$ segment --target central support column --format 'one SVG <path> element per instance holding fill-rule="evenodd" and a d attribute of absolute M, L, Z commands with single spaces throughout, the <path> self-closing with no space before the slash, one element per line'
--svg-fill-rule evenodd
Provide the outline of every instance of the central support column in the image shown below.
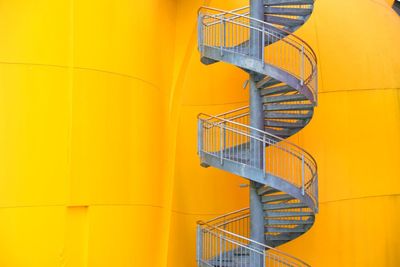
<path fill-rule="evenodd" d="M 250 182 L 250 235 L 252 239 L 260 243 L 264 243 L 265 238 L 264 235 L 264 220 L 263 207 L 261 197 L 257 194 L 257 190 L 261 185 L 255 182 Z M 264 130 L 264 120 L 262 98 L 260 94 L 260 91 L 256 86 L 258 75 L 254 74 L 250 74 L 249 80 L 250 88 L 250 125 L 257 129 Z M 262 44 L 262 35 L 259 31 L 251 30 L 250 35 L 250 52 L 251 56 L 262 59 L 262 49 L 264 49 L 264 44 Z M 260 141 L 252 141 L 250 152 L 254 160 L 253 164 L 262 169 L 263 167 L 263 149 L 265 149 Z M 250 16 L 264 22 L 264 9 L 263 0 L 250 0 Z M 257 259 L 250 267 L 256 267 L 263 266 L 261 259 Z M 258 28 L 259 23 L 253 21 L 251 24 Z M 257 135 L 257 132 L 253 131 L 252 134 Z"/>

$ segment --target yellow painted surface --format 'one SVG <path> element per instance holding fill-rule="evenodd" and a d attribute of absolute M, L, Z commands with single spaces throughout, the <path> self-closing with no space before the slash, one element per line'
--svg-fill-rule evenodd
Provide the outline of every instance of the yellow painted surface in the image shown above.
<path fill-rule="evenodd" d="M 196 153 L 196 117 L 199 112 L 215 114 L 247 104 L 248 91 L 241 89 L 247 74 L 231 66 L 222 63 L 204 67 L 199 60 L 195 22 L 198 7 L 205 4 L 228 9 L 245 5 L 247 1 L 155 0 L 148 1 L 112 0 L 20 0 L 0 1 L 0 267 L 118 267 L 155 266 L 186 267 L 195 266 L 195 222 L 247 206 L 248 190 L 239 187 L 245 180 L 213 168 L 201 169 Z M 398 52 L 400 19 L 391 9 L 386 0 L 358 0 L 338 1 L 318 0 L 312 17 L 298 32 L 316 51 L 319 61 L 320 103 L 312 123 L 292 139 L 314 154 L 319 165 L 321 211 L 312 230 L 300 238 L 281 248 L 317 266 L 400 266 L 399 222 L 400 196 L 400 56 Z"/>
<path fill-rule="evenodd" d="M 318 161 L 320 178 L 320 212 L 316 219 L 316 223 L 309 233 L 280 248 L 305 260 L 313 266 L 400 266 L 399 217 L 400 197 L 400 55 L 398 48 L 400 41 L 400 19 L 385 0 L 370 1 L 366 0 L 332 1 L 318 0 L 311 18 L 297 33 L 313 47 L 318 57 L 320 74 L 319 78 L 320 100 L 312 122 L 292 139 L 310 152 Z M 247 191 L 238 187 L 243 181 L 239 178 L 212 168 L 206 169 L 199 168 L 197 157 L 189 157 L 196 152 L 195 119 L 197 113 L 202 112 L 214 114 L 245 105 L 248 95 L 241 87 L 247 76 L 241 71 L 222 63 L 209 66 L 202 66 L 197 52 L 193 20 L 192 25 L 180 23 L 177 31 L 187 38 L 182 41 L 186 50 L 176 59 L 181 77 L 177 76 L 175 101 L 180 103 L 176 151 L 174 199 L 168 267 L 195 266 L 195 220 L 207 219 L 219 214 L 246 206 L 248 200 Z M 179 1 L 177 18 L 186 21 L 195 15 L 195 10 L 201 5 L 200 1 Z M 238 7 L 245 5 L 245 1 L 208 1 L 210 5 L 222 8 Z"/>
<path fill-rule="evenodd" d="M 166 266 L 168 232 L 164 228 L 168 208 L 164 191 L 165 125 L 164 112 L 172 78 L 174 43 L 174 1 L 123 1 L 23 0 L 19 1 L 1 1 L 0 6 L 0 130 L 0 267 L 46 267 L 67 266 L 71 267 L 102 266 Z"/>

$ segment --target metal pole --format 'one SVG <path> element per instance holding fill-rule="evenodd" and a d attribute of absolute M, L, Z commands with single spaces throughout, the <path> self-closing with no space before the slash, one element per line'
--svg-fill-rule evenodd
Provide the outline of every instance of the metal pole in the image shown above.
<path fill-rule="evenodd" d="M 304 66 L 305 68 L 304 63 L 304 47 L 302 44 L 301 52 L 301 56 L 300 69 L 301 81 L 301 85 L 304 85 Z"/>
<path fill-rule="evenodd" d="M 260 197 L 257 192 L 257 190 L 261 185 L 255 182 L 250 182 L 250 238 L 260 243 L 265 243 L 264 228 L 264 220 L 263 205 Z M 257 81 L 257 75 L 251 73 L 249 78 L 250 90 L 250 124 L 253 128 L 264 130 L 264 119 L 262 98 L 259 90 L 256 85 Z M 249 52 L 252 57 L 262 60 L 262 52 L 263 48 L 261 31 L 251 30 L 250 33 L 250 50 Z M 250 156 L 253 163 L 252 165 L 261 170 L 263 169 L 263 154 L 262 150 L 264 149 L 262 142 L 252 140 L 250 152 Z M 250 0 L 250 16 L 260 20 L 264 20 L 264 7 L 263 0 Z M 253 259 L 255 261 L 249 266 L 256 267 L 260 267 L 263 265 L 260 265 L 261 260 Z M 251 22 L 252 26 L 258 28 L 262 27 L 259 23 Z M 252 135 L 256 136 L 259 134 L 252 130 Z"/>
<path fill-rule="evenodd" d="M 222 166 L 223 162 L 224 155 L 225 145 L 224 147 L 225 141 L 225 127 L 222 127 L 222 124 L 220 124 L 220 163 Z"/>
<path fill-rule="evenodd" d="M 203 128 L 202 121 L 199 117 L 198 122 L 198 155 L 201 156 L 202 152 L 201 154 L 203 147 Z"/>
<path fill-rule="evenodd" d="M 222 245 L 222 240 L 223 242 L 222 238 L 222 234 L 221 233 L 219 237 L 220 239 L 220 262 L 219 266 L 223 267 L 222 266 L 222 262 L 223 258 L 222 256 L 223 254 Z"/>
<path fill-rule="evenodd" d="M 203 247 L 202 242 L 202 230 L 200 225 L 198 225 L 197 228 L 197 258 L 198 266 L 202 258 L 202 251 Z"/>
<path fill-rule="evenodd" d="M 262 53 L 261 58 L 263 62 L 263 67 L 265 64 L 265 51 L 264 47 L 265 43 L 265 25 L 263 25 L 262 40 L 261 45 L 262 43 L 262 51 L 261 51 Z"/>
<path fill-rule="evenodd" d="M 304 153 L 302 156 L 302 164 L 301 168 L 302 176 L 302 194 L 304 197 L 305 193 L 305 173 L 304 158 Z"/>
<path fill-rule="evenodd" d="M 265 150 L 266 144 L 266 137 L 267 136 L 263 135 L 263 145 L 262 149 L 263 153 L 263 170 L 265 176 L 266 174 L 266 148 Z"/>
<path fill-rule="evenodd" d="M 204 30 L 202 20 L 203 19 L 202 15 L 199 15 L 198 18 L 198 46 L 201 53 L 202 55 L 203 53 L 203 42 Z"/>
<path fill-rule="evenodd" d="M 223 48 L 225 36 L 225 22 L 223 16 L 224 15 L 221 15 L 221 19 L 220 32 L 220 51 L 222 57 L 223 55 Z"/>

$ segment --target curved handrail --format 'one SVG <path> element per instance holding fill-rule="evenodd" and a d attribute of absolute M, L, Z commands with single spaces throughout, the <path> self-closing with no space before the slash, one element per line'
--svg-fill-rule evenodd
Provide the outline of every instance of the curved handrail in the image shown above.
<path fill-rule="evenodd" d="M 199 151 L 219 157 L 223 160 L 228 160 L 247 165 L 254 168 L 260 168 L 264 173 L 279 177 L 290 184 L 301 189 L 303 195 L 307 195 L 312 201 L 312 206 L 310 206 L 314 211 L 318 211 L 318 196 L 313 186 L 316 182 L 318 177 L 317 172 L 318 169 L 316 161 L 312 155 L 299 146 L 267 132 L 233 120 L 206 114 L 200 113 L 198 117 L 202 133 L 200 138 L 205 140 L 211 137 L 202 136 L 204 131 L 207 136 L 209 131 L 215 135 L 215 131 L 219 131 L 218 135 L 222 136 L 218 139 L 222 144 L 215 146 L 206 144 L 203 146 L 206 141 L 200 140 L 199 147 Z M 256 165 L 242 162 L 229 154 L 229 148 L 226 156 L 222 141 L 226 136 L 235 135 L 235 139 L 242 138 L 246 138 L 248 143 L 257 142 L 265 147 L 268 145 L 269 153 L 264 154 L 264 161 L 269 161 L 273 163 L 277 160 L 286 160 L 280 166 L 269 165 L 265 162 L 262 163 L 263 167 L 257 167 Z M 288 172 L 282 167 L 286 165 L 291 168 L 302 168 L 301 173 L 293 172 Z M 283 158 L 282 155 L 289 155 L 295 158 L 297 162 L 290 158 Z M 233 147 L 242 145 L 245 143 L 229 144 Z M 245 149 L 241 148 L 240 153 L 247 153 Z M 234 111 L 246 110 L 244 108 L 239 108 Z M 255 155 L 248 155 L 249 159 Z M 224 113 L 225 116 L 230 113 Z"/>
<path fill-rule="evenodd" d="M 239 10 L 244 10 L 249 7 L 238 9 L 234 12 L 203 6 L 198 11 L 202 26 L 200 34 L 202 36 L 199 40 L 199 47 L 210 46 L 209 44 L 204 44 L 204 38 L 208 41 L 210 33 L 214 35 L 218 34 L 221 36 L 211 36 L 211 42 L 220 42 L 219 46 L 211 44 L 211 47 L 224 49 L 232 52 L 240 54 L 244 52 L 235 51 L 235 49 L 246 49 L 238 44 L 229 48 L 222 44 L 230 34 L 226 32 L 226 26 L 221 26 L 226 24 L 231 25 L 245 29 L 259 32 L 262 36 L 263 40 L 271 40 L 280 41 L 292 48 L 296 49 L 299 55 L 296 61 L 290 62 L 283 61 L 278 63 L 276 58 L 268 56 L 264 59 L 264 49 L 262 52 L 263 54 L 261 62 L 282 70 L 299 79 L 301 84 L 307 86 L 311 92 L 313 97 L 309 100 L 316 104 L 318 97 L 316 88 L 317 66 L 317 58 L 315 52 L 304 40 L 288 31 L 276 27 L 272 24 L 251 17 L 247 15 L 236 13 Z M 202 10 L 207 10 L 220 13 L 217 14 L 201 14 Z M 246 23 L 235 20 L 238 18 L 246 19 Z M 216 20 L 211 24 L 204 21 L 208 19 Z M 281 51 L 281 53 L 294 53 L 289 50 L 287 51 Z M 224 17 L 228 14 L 235 17 Z M 230 27 L 231 31 L 239 31 Z M 245 39 L 242 44 L 246 43 Z M 286 50 L 289 48 L 282 48 Z M 292 60 L 296 58 L 292 57 Z"/>
<path fill-rule="evenodd" d="M 230 18 L 231 19 L 226 19 L 226 21 L 246 28 L 258 31 L 273 37 L 280 41 L 281 41 L 295 48 L 300 52 L 304 46 L 304 43 L 299 42 L 295 40 L 294 40 L 298 45 L 302 47 L 298 47 L 292 43 L 288 41 L 290 37 L 295 36 L 293 35 L 288 35 L 282 38 L 278 36 L 277 37 L 277 32 L 273 33 L 270 28 L 267 32 L 265 29 L 261 29 L 241 23 L 234 21 Z M 307 78 L 305 78 L 303 82 L 307 85 L 311 79 L 316 76 L 316 64 L 317 64 L 316 60 L 315 55 L 310 56 L 306 53 L 303 54 L 307 58 L 311 65 L 313 70 L 312 70 Z M 208 15 L 205 15 L 204 18 L 208 18 L 219 19 L 219 15 L 212 16 Z M 280 31 L 286 33 L 286 31 L 276 28 L 273 30 Z M 275 67 L 276 67 L 285 71 L 287 70 L 283 68 L 275 65 Z M 312 53 L 314 52 L 307 49 L 305 52 Z M 217 25 L 219 22 L 213 24 Z"/>
<path fill-rule="evenodd" d="M 245 15 L 236 13 L 234 12 L 250 8 L 247 6 L 237 9 L 229 11 L 224 10 L 216 8 L 205 6 L 201 6 L 198 10 L 198 15 L 200 14 L 203 9 L 214 11 L 221 12 L 220 14 L 216 14 L 216 16 L 220 16 L 223 14 L 228 14 L 237 16 L 245 18 L 258 23 L 272 27 L 276 30 L 287 34 L 296 39 L 301 43 L 303 44 L 312 52 L 313 58 L 317 64 L 317 57 L 315 52 L 310 45 L 301 38 L 289 31 L 275 27 L 275 25 L 255 18 Z"/>
<path fill-rule="evenodd" d="M 271 133 L 250 126 L 250 107 L 246 106 L 216 115 L 201 113 L 197 116 L 199 125 L 198 138 L 198 150 L 203 166 L 225 166 L 221 168 L 266 185 L 293 196 L 295 203 L 303 203 L 294 210 L 318 212 L 318 169 L 316 161 L 312 155 L 299 146 Z M 290 101 L 301 104 L 307 102 L 316 105 L 318 100 L 317 57 L 311 46 L 299 37 L 275 24 L 252 18 L 248 6 L 229 11 L 203 6 L 198 9 L 199 29 L 199 49 L 203 57 L 203 63 L 208 64 L 219 61 L 225 61 L 247 70 L 266 75 L 288 85 L 307 98 L 302 101 Z M 252 260 L 257 259 L 255 265 L 278 264 L 279 266 L 302 267 L 311 266 L 299 259 L 265 244 L 250 239 L 250 209 L 246 208 L 219 216 L 206 222 L 198 220 L 197 251 L 199 266 L 221 266 L 225 260 L 235 259 L 235 252 L 243 253 L 243 248 L 250 261 L 249 265 L 253 266 Z M 287 227 L 297 228 L 296 224 L 288 223 Z M 313 223 L 313 218 L 309 218 L 309 223 Z M 263 49 L 258 45 L 263 43 Z"/>
<path fill-rule="evenodd" d="M 221 233 L 226 236 L 230 236 L 242 241 L 241 243 L 254 249 L 258 248 L 260 253 L 267 251 L 267 253 L 273 252 L 279 255 L 283 256 L 288 260 L 290 264 L 297 264 L 295 266 L 312 267 L 300 259 L 289 254 L 267 245 L 256 241 L 241 235 L 239 235 L 225 229 L 222 229 L 222 226 L 217 226 L 211 223 L 218 220 L 223 218 L 226 220 L 234 215 L 244 212 L 248 212 L 244 215 L 248 216 L 242 218 L 247 218 L 250 216 L 250 212 L 249 208 L 244 208 L 239 210 L 217 217 L 209 221 L 205 222 L 201 220 L 197 221 L 197 225 L 202 228 L 206 231 L 213 231 L 216 233 L 214 234 Z M 224 224 L 225 228 L 232 221 L 230 220 Z M 286 265 L 288 266 L 292 266 L 294 265 Z"/>
<path fill-rule="evenodd" d="M 253 131 L 258 132 L 262 135 L 266 135 L 278 140 L 281 142 L 291 146 L 295 147 L 301 151 L 310 158 L 313 162 L 317 173 L 317 165 L 316 161 L 312 155 L 305 150 L 299 146 L 280 137 L 265 131 L 252 127 L 248 125 L 242 124 L 234 121 L 219 117 L 221 115 L 211 115 L 203 113 L 199 113 L 197 116 L 198 119 L 201 119 L 202 115 L 210 118 L 204 120 L 216 119 L 229 123 L 245 128 L 247 128 Z M 252 136 L 254 138 L 260 141 L 262 141 L 263 140 L 258 137 Z M 245 109 L 245 107 L 234 110 L 235 111 Z M 230 112 L 223 113 L 221 114 L 226 115 L 232 112 L 231 110 Z"/>

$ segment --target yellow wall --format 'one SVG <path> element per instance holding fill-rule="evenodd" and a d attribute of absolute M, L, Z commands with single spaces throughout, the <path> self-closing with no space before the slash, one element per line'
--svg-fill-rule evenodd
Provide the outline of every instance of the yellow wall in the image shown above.
<path fill-rule="evenodd" d="M 400 42 L 400 18 L 385 1 L 352 0 L 343 2 L 339 1 L 318 1 L 313 15 L 308 23 L 300 32 L 317 51 L 320 70 L 320 101 L 314 118 L 310 125 L 299 134 L 299 143 L 310 151 L 316 158 L 319 166 L 320 182 L 320 213 L 317 217 L 316 223 L 309 233 L 282 248 L 291 253 L 297 254 L 315 266 L 400 266 L 400 214 L 400 73 L 400 54 L 398 50 Z"/>
<path fill-rule="evenodd" d="M 0 3 L 0 193 L 0 267 L 107 266 L 165 266 L 167 249 L 164 223 L 168 218 L 164 191 L 165 125 L 164 112 L 172 79 L 175 3 L 171 1 L 91 0 L 80 1 L 68 0 L 13 0 Z"/>
<path fill-rule="evenodd" d="M 0 183 L 0 267 L 44 267 L 159 266 L 182 267 L 195 266 L 195 222 L 247 206 L 248 191 L 239 187 L 243 179 L 212 168 L 201 169 L 196 153 L 196 115 L 200 112 L 217 113 L 247 104 L 248 92 L 241 87 L 247 75 L 242 71 L 222 63 L 204 67 L 199 61 L 196 42 L 196 10 L 203 4 L 224 8 L 235 8 L 246 4 L 246 0 L 154 0 L 150 1 L 112 0 L 14 0 L 0 2 Z M 390 8 L 386 0 L 356 0 L 338 1 L 318 0 L 313 16 L 298 32 L 315 50 L 319 59 L 320 104 L 310 125 L 293 139 L 316 156 L 320 170 L 320 190 L 321 210 L 314 227 L 308 234 L 281 248 L 317 266 L 400 266 L 400 246 L 399 242 L 400 176 L 400 56 L 398 52 L 400 19 Z"/>
<path fill-rule="evenodd" d="M 311 18 L 298 32 L 316 51 L 319 61 L 319 78 L 320 102 L 312 122 L 292 139 L 314 155 L 319 165 L 320 181 L 320 213 L 313 228 L 304 236 L 280 248 L 305 260 L 314 266 L 400 266 L 400 218 L 398 214 L 400 209 L 400 56 L 398 48 L 400 41 L 400 19 L 385 0 L 358 0 L 338 1 L 318 0 Z M 172 221 L 168 266 L 175 267 L 195 266 L 195 220 L 207 219 L 222 213 L 247 206 L 247 190 L 237 186 L 244 181 L 239 178 L 212 168 L 206 169 L 199 167 L 196 155 L 196 115 L 200 112 L 215 114 L 245 105 L 249 93 L 241 88 L 246 76 L 243 72 L 223 63 L 207 66 L 201 65 L 196 47 L 195 17 L 197 8 L 205 1 L 186 1 L 182 0 L 178 2 L 177 19 L 177 45 L 182 45 L 177 50 L 175 65 L 181 75 L 176 78 L 174 99 L 179 105 L 175 168 Z M 210 5 L 222 8 L 232 8 L 246 5 L 245 1 L 206 1 Z"/>

